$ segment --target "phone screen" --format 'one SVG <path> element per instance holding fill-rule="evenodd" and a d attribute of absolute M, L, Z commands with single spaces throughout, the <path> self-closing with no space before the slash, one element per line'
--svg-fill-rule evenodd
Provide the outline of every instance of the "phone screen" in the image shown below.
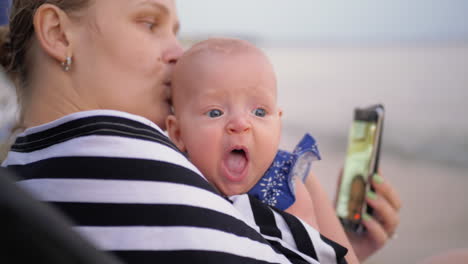
<path fill-rule="evenodd" d="M 364 109 L 356 109 L 354 119 L 349 133 L 347 154 L 345 160 L 345 165 L 337 199 L 336 211 L 343 225 L 349 230 L 358 232 L 363 230 L 360 224 L 364 212 L 370 213 L 365 201 L 366 193 L 370 188 L 369 180 L 377 170 L 383 115 L 383 107 L 379 105 Z"/>

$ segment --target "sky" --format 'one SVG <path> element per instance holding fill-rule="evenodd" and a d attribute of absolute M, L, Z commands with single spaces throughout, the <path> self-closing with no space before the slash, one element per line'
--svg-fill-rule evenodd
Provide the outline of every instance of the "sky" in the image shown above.
<path fill-rule="evenodd" d="M 212 0 L 179 0 L 177 4 L 182 27 L 181 36 L 198 34 L 207 35 L 215 34 L 252 36 L 269 40 L 366 41 L 407 41 L 430 40 L 468 40 L 468 0 L 360 0 L 350 1 L 328 0 Z"/>
<path fill-rule="evenodd" d="M 181 36 L 206 35 L 227 35 L 253 37 L 273 41 L 277 40 L 282 41 L 294 40 L 299 41 L 348 41 L 352 42 L 381 41 L 433 41 L 456 40 L 468 41 L 468 0 L 358 0 L 350 1 L 328 0 L 179 0 L 176 1 L 182 26 Z M 9 0 L 0 0 L 0 23 L 6 22 L 4 9 Z"/>

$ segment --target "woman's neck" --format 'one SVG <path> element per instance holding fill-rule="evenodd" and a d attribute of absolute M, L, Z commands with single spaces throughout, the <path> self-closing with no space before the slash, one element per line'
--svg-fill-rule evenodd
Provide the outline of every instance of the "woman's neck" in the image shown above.
<path fill-rule="evenodd" d="M 72 87 L 69 80 L 63 80 L 54 82 L 49 80 L 46 85 L 38 85 L 29 89 L 30 93 L 24 97 L 23 108 L 21 116 L 21 122 L 23 127 L 27 128 L 51 122 L 66 115 L 77 112 L 93 109 L 93 108 L 83 103 L 79 95 Z"/>

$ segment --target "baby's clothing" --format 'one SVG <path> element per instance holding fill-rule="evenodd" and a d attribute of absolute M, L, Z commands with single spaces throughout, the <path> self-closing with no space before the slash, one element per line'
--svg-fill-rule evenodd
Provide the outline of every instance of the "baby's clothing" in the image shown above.
<path fill-rule="evenodd" d="M 298 177 L 304 183 L 309 173 L 312 161 L 321 159 L 319 151 L 315 140 L 310 134 L 306 133 L 302 139 L 295 148 L 292 153 L 287 151 L 281 150 L 278 151 L 270 167 L 257 183 L 248 193 L 252 195 L 264 203 L 282 210 L 289 208 L 295 201 L 295 187 L 293 179 L 294 177 Z"/>

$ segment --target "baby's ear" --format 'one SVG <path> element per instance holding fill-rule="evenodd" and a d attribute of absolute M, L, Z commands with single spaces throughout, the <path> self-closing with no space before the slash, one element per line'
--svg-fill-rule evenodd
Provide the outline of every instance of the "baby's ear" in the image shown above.
<path fill-rule="evenodd" d="M 184 152 L 186 151 L 185 146 L 182 140 L 181 135 L 180 127 L 179 126 L 178 121 L 175 115 L 169 115 L 166 119 L 166 127 L 168 134 L 170 138 L 173 142 L 179 149 L 180 151 Z"/>
<path fill-rule="evenodd" d="M 283 114 L 283 110 L 280 108 L 278 108 L 278 114 L 280 118 L 281 118 Z"/>

